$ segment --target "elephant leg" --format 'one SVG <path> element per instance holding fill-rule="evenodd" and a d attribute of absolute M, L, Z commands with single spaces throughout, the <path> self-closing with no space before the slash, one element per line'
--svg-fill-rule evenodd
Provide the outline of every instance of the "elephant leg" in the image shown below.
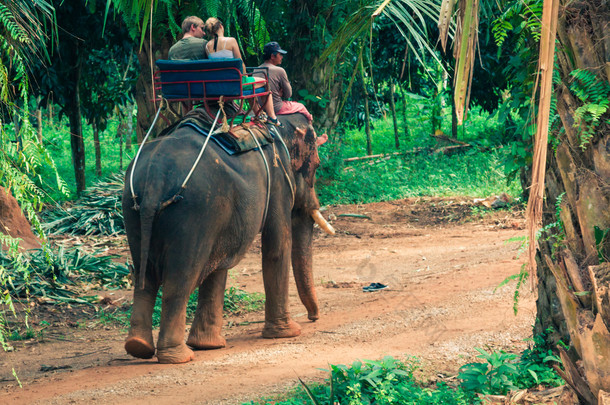
<path fill-rule="evenodd" d="M 155 350 L 152 332 L 152 316 L 158 288 L 148 278 L 145 289 L 141 289 L 136 286 L 134 293 L 134 301 L 130 321 L 130 329 L 124 346 L 128 354 L 138 358 L 148 359 L 153 357 Z"/>
<path fill-rule="evenodd" d="M 186 344 L 195 349 L 203 350 L 216 349 L 225 347 L 226 341 L 221 335 L 223 319 L 224 294 L 228 272 L 226 269 L 214 271 L 207 277 L 199 288 L 198 305 L 195 317 Z"/>
<path fill-rule="evenodd" d="M 194 283 L 181 283 L 177 280 L 168 280 L 166 279 L 163 286 L 162 307 L 159 337 L 157 347 L 157 358 L 160 363 L 184 363 L 194 359 L 194 354 L 192 350 L 188 348 L 184 341 L 184 336 L 186 320 L 186 309 L 188 298 L 194 287 Z M 174 274 L 169 271 L 168 274 Z"/>
<path fill-rule="evenodd" d="M 293 239 L 292 246 L 292 263 L 293 271 L 297 288 L 301 301 L 308 311 L 308 319 L 314 321 L 319 319 L 319 311 L 317 297 L 314 282 L 313 271 L 312 246 L 313 226 L 314 222 L 310 215 L 303 213 L 292 217 L 292 235 Z"/>
<path fill-rule="evenodd" d="M 291 245 L 290 216 L 288 212 L 285 219 L 277 214 L 269 218 L 262 234 L 263 276 L 266 296 L 265 309 L 265 324 L 262 334 L 264 338 L 286 338 L 300 335 L 301 329 L 297 323 L 290 319 L 288 294 L 289 284 L 289 272 L 291 256 Z"/>

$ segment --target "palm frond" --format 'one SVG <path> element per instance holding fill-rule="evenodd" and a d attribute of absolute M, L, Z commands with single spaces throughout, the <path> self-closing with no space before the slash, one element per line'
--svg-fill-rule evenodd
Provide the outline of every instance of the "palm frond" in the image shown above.
<path fill-rule="evenodd" d="M 427 20 L 438 21 L 440 10 L 440 0 L 429 1 L 421 0 L 398 0 L 389 2 L 377 0 L 369 2 L 361 7 L 352 14 L 337 32 L 334 39 L 320 57 L 317 67 L 329 59 L 337 63 L 351 47 L 356 42 L 370 31 L 375 17 L 381 15 L 390 19 L 408 43 L 411 50 L 418 50 L 415 54 L 417 58 L 422 64 L 426 65 L 423 55 L 427 53 L 437 60 L 439 60 L 428 40 L 426 25 Z"/>
<path fill-rule="evenodd" d="M 476 47 L 478 40 L 478 12 L 479 0 L 465 0 L 460 5 L 460 17 L 458 23 L 458 29 L 456 33 L 457 40 L 454 46 L 454 56 L 456 60 L 456 66 L 454 80 L 454 102 L 458 124 L 462 124 L 469 101 L 473 70 L 476 51 Z"/>

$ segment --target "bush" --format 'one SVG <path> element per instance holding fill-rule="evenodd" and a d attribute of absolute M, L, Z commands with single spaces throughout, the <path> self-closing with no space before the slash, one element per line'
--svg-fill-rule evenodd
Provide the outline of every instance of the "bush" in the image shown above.
<path fill-rule="evenodd" d="M 463 365 L 458 378 L 462 380 L 461 386 L 465 391 L 496 395 L 503 395 L 512 390 L 533 388 L 540 385 L 553 387 L 561 385 L 563 381 L 551 366 L 553 362 L 560 364 L 560 359 L 549 350 L 544 348 L 544 339 L 541 335 L 534 338 L 535 346 L 527 349 L 520 355 L 500 351 L 496 352 L 475 348 L 481 355 L 477 356 L 485 361 Z"/>
<path fill-rule="evenodd" d="M 285 405 L 300 404 L 306 403 L 307 399 L 313 404 L 333 404 L 337 403 L 342 405 L 379 404 L 431 404 L 470 404 L 479 403 L 478 399 L 459 388 L 454 389 L 441 382 L 432 388 L 426 387 L 414 377 L 414 372 L 417 368 L 414 360 L 406 364 L 397 360 L 390 356 L 386 356 L 380 361 L 367 360 L 354 362 L 351 366 L 341 365 L 331 365 L 330 378 L 326 380 L 326 384 L 309 387 L 302 382 L 303 387 L 292 392 L 289 399 L 281 400 L 265 400 L 258 402 L 250 402 L 250 404 L 272 403 Z"/>

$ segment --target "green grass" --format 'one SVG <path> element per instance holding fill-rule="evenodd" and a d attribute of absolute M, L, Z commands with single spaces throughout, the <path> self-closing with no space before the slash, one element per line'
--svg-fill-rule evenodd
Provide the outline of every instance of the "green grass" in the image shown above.
<path fill-rule="evenodd" d="M 352 129 L 338 136 L 331 144 L 321 147 L 320 154 L 322 163 L 318 171 L 317 191 L 323 204 L 342 204 L 365 203 L 419 196 L 459 196 L 486 197 L 504 192 L 514 197 L 521 195 L 522 189 L 518 181 L 509 181 L 505 175 L 504 162 L 509 158 L 508 150 L 500 145 L 505 136 L 496 116 L 492 116 L 478 108 L 473 108 L 469 114 L 466 124 L 458 130 L 458 139 L 469 143 L 475 147 L 450 156 L 431 152 L 437 145 L 436 139 L 430 136 L 428 120 L 419 114 L 417 107 L 408 108 L 407 121 L 410 138 L 404 136 L 404 123 L 399 112 L 399 127 L 400 149 L 396 151 L 391 117 L 374 121 L 372 136 L 373 154 L 404 153 L 386 160 L 375 159 L 345 163 L 343 159 L 366 155 L 366 136 L 363 130 Z M 447 115 L 442 130 L 447 134 L 451 134 L 450 115 Z M 404 154 L 417 148 L 422 148 L 421 152 Z"/>
<path fill-rule="evenodd" d="M 420 196 L 459 196 L 486 197 L 504 192 L 515 197 L 521 194 L 521 186 L 517 181 L 508 182 L 503 172 L 502 165 L 503 153 L 499 151 L 485 152 L 471 151 L 461 155 L 447 156 L 440 154 L 421 154 L 395 158 L 371 165 L 364 163 L 348 166 L 337 163 L 340 167 L 332 173 L 326 172 L 327 176 L 322 175 L 318 180 L 316 187 L 322 204 L 346 204 L 365 203 Z"/>

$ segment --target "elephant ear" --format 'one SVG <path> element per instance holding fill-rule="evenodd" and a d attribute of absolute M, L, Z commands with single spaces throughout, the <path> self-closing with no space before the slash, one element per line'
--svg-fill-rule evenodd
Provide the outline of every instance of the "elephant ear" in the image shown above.
<path fill-rule="evenodd" d="M 295 174 L 301 174 L 310 187 L 314 187 L 315 177 L 315 173 L 320 164 L 319 156 L 317 151 L 315 131 L 311 125 L 297 127 L 295 130 L 294 139 L 294 144 L 291 150 L 291 160 L 292 168 Z"/>

